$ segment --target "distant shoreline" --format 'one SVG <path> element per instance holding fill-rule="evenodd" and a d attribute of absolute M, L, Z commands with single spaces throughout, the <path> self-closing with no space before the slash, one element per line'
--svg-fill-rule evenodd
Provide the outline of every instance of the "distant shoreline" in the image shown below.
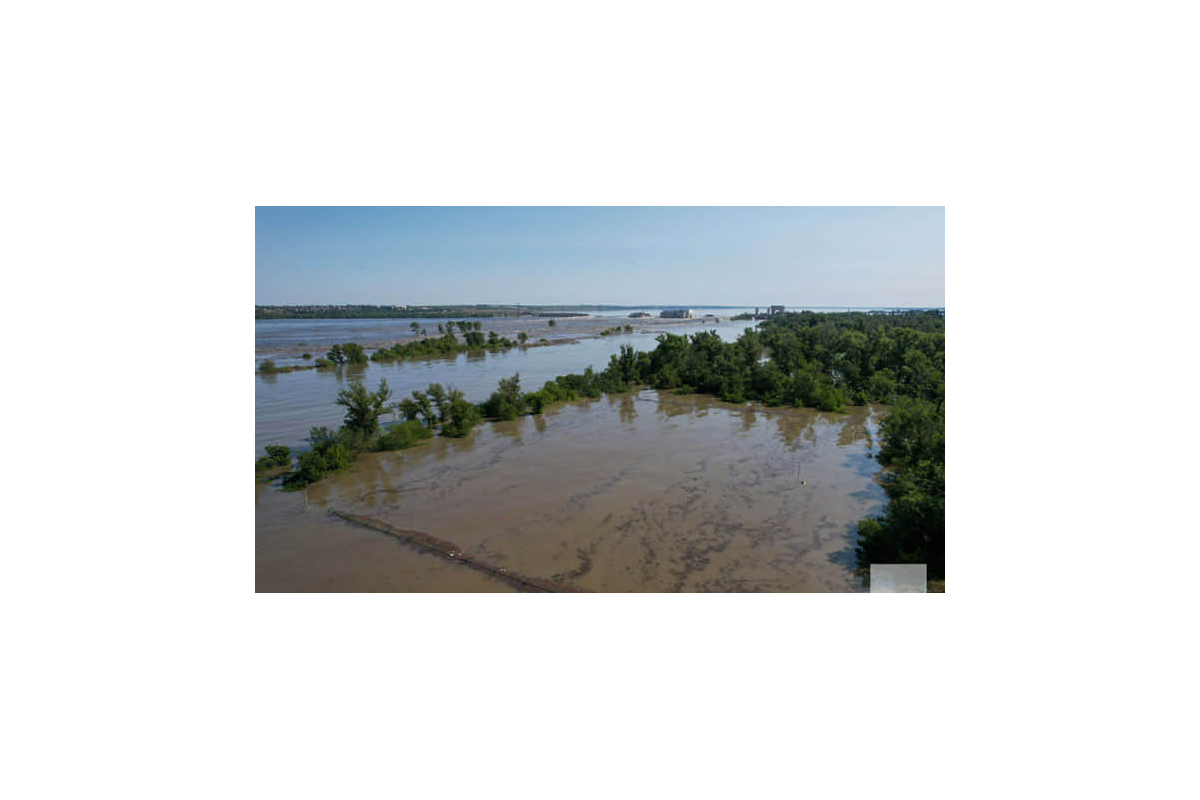
<path fill-rule="evenodd" d="M 317 305 L 255 305 L 255 319 L 352 319 L 391 318 L 408 319 L 441 318 L 520 317 L 541 318 L 590 316 L 590 312 L 652 309 L 663 310 L 689 307 L 681 305 L 649 305 L 627 306 L 595 305 L 563 306 L 467 305 L 453 306 Z M 744 306 L 690 306 L 694 308 L 718 308 L 740 309 Z"/>
<path fill-rule="evenodd" d="M 662 310 L 688 308 L 725 309 L 743 309 L 753 307 L 744 305 L 652 305 L 478 305 L 439 306 L 361 305 L 255 305 L 255 320 L 290 319 L 412 319 L 525 317 L 530 318 L 561 318 L 590 316 L 592 312 L 609 311 Z M 849 311 L 909 311 L 942 310 L 943 307 L 877 306 L 790 306 L 786 308 Z"/>

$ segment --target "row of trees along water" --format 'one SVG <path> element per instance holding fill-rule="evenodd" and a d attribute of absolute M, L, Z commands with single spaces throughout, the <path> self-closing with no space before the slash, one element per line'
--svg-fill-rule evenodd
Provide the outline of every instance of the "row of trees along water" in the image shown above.
<path fill-rule="evenodd" d="M 298 466 L 283 476 L 284 489 L 298 489 L 332 472 L 347 468 L 360 451 L 406 448 L 434 435 L 462 437 L 484 419 L 509 420 L 523 414 L 539 414 L 551 403 L 628 391 L 639 384 L 678 393 L 703 392 L 735 404 L 753 400 L 771 406 L 811 407 L 836 413 L 849 404 L 886 403 L 891 409 L 881 424 L 880 462 L 889 467 L 881 477 L 888 500 L 882 515 L 860 522 L 857 555 L 860 568 L 873 563 L 926 563 L 931 579 L 944 578 L 944 317 L 934 311 L 885 314 L 804 312 L 775 315 L 728 344 L 711 330 L 688 335 L 660 334 L 652 352 L 638 352 L 623 344 L 604 370 L 559 376 L 535 391 L 523 392 L 518 375 L 501 380 L 496 391 L 482 403 L 470 403 L 459 390 L 435 384 L 395 403 L 385 380 L 372 393 L 359 380 L 340 392 L 336 402 L 346 408 L 345 424 L 337 431 L 314 427 L 310 435 L 311 449 L 298 455 Z M 372 360 L 384 360 L 408 347 L 451 347 L 452 331 L 440 338 L 413 342 L 371 355 Z M 274 445 L 258 465 L 263 472 L 291 465 L 286 449 Z M 403 418 L 385 429 L 380 422 L 385 413 Z"/>
<path fill-rule="evenodd" d="M 454 355 L 465 351 L 502 351 L 526 344 L 529 338 L 527 332 L 519 332 L 515 341 L 491 331 L 485 336 L 481 331 L 482 323 L 469 321 L 452 322 L 436 324 L 438 336 L 432 338 L 426 329 L 416 322 L 411 323 L 414 334 L 423 337 L 376 350 L 368 356 L 362 345 L 352 342 L 334 345 L 323 357 L 318 357 L 313 365 L 278 366 L 271 360 L 265 360 L 258 365 L 258 372 L 265 374 L 280 374 L 302 370 L 332 368 L 346 364 L 365 364 L 369 361 L 391 362 L 414 358 Z M 463 340 L 459 340 L 452 330 L 457 326 L 463 334 Z M 622 331 L 619 327 L 602 332 L 603 336 Z M 302 357 L 307 360 L 313 355 L 305 352 Z M 632 326 L 625 326 L 625 332 L 632 332 Z M 548 325 L 554 328 L 554 320 L 549 320 Z"/>

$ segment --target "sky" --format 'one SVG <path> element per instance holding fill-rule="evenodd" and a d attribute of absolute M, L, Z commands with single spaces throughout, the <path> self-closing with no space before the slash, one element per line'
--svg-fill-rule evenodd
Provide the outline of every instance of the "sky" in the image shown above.
<path fill-rule="evenodd" d="M 257 207 L 256 212 L 256 304 L 552 304 L 790 306 L 945 306 L 944 207 Z"/>

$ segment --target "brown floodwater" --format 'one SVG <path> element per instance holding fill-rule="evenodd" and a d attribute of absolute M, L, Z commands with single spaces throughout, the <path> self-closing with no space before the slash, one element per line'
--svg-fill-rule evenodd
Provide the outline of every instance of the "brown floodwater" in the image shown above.
<path fill-rule="evenodd" d="M 864 591 L 863 583 L 852 575 L 856 522 L 882 510 L 885 498 L 877 479 L 880 469 L 873 457 L 883 407 L 854 407 L 841 414 L 732 405 L 701 396 L 644 391 L 561 405 L 541 415 L 480 426 L 466 439 L 435 438 L 407 451 L 362 455 L 352 468 L 293 494 L 279 491 L 277 482 L 256 487 L 256 587 L 258 591 L 513 591 L 505 582 L 397 539 L 329 515 L 335 509 L 449 541 L 471 557 L 515 573 L 595 591 Z"/>

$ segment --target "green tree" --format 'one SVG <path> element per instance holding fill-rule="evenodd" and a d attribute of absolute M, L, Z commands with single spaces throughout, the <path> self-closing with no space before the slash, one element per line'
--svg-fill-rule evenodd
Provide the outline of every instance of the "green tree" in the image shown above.
<path fill-rule="evenodd" d="M 439 383 L 431 383 L 428 388 L 427 393 L 434 408 L 436 408 L 437 419 L 439 422 L 443 421 L 447 418 L 449 399 L 448 395 L 444 387 Z"/>
<path fill-rule="evenodd" d="M 435 425 L 438 419 L 433 410 L 431 399 L 427 394 L 418 390 L 413 390 L 412 395 L 412 401 L 415 405 L 417 413 L 427 426 L 431 426 Z"/>
<path fill-rule="evenodd" d="M 344 427 L 348 430 L 366 436 L 374 435 L 379 429 L 379 418 L 383 413 L 392 394 L 385 381 L 381 380 L 379 387 L 374 393 L 366 390 L 361 380 L 356 380 L 338 394 L 336 403 L 346 409 Z"/>
<path fill-rule="evenodd" d="M 548 323 L 547 323 L 549 327 L 554 327 L 556 326 L 556 322 L 552 317 L 550 320 L 549 318 Z"/>
<path fill-rule="evenodd" d="M 473 403 L 467 401 L 460 391 L 454 390 L 450 393 L 449 404 L 449 420 L 442 425 L 441 434 L 450 437 L 465 437 L 476 423 L 480 422 L 480 415 L 479 408 Z"/>

